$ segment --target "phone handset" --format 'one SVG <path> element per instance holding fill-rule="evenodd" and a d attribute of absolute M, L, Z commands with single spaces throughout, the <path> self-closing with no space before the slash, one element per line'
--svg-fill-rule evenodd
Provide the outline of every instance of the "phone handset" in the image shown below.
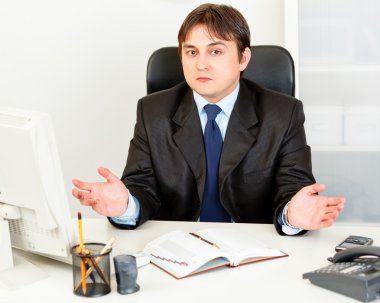
<path fill-rule="evenodd" d="M 362 256 L 375 256 L 380 257 L 380 247 L 374 246 L 364 246 L 360 247 L 357 247 L 344 250 L 337 252 L 332 259 L 332 263 L 346 262 L 353 261 L 353 260 Z"/>

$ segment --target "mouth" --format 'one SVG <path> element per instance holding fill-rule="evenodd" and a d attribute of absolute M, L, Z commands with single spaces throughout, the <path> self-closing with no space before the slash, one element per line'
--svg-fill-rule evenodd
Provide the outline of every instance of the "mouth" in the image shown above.
<path fill-rule="evenodd" d="M 208 77 L 197 77 L 196 80 L 200 82 L 207 82 L 213 79 L 210 78 Z"/>

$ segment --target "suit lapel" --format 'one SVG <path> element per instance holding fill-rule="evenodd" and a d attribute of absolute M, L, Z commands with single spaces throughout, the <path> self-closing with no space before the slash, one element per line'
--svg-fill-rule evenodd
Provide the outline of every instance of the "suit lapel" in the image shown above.
<path fill-rule="evenodd" d="M 244 82 L 240 82 L 240 91 L 230 118 L 223 146 L 219 170 L 219 188 L 221 189 L 226 179 L 232 171 L 241 161 L 255 142 L 256 138 L 253 133 L 252 127 L 259 122 L 254 107 L 255 99 L 254 93 L 245 86 Z M 178 130 L 173 134 L 173 138 L 184 157 L 194 174 L 197 184 L 199 197 L 202 202 L 206 172 L 206 163 L 202 130 L 198 112 L 193 97 L 192 91 L 189 89 L 180 104 L 176 112 L 173 117 L 173 122 L 179 126 Z"/>
<path fill-rule="evenodd" d="M 196 105 L 193 96 L 192 91 L 189 89 L 179 106 L 172 120 L 179 126 L 178 130 L 173 134 L 173 138 L 184 157 L 194 174 L 197 183 L 199 199 L 202 200 L 205 180 L 206 164 L 202 131 L 200 120 Z"/>
<path fill-rule="evenodd" d="M 244 84 L 244 82 L 240 82 L 240 91 L 229 121 L 226 133 L 220 162 L 219 173 L 219 188 L 221 189 L 227 177 L 232 171 L 241 161 L 255 142 L 256 138 L 253 133 L 251 127 L 258 123 L 258 119 L 254 107 L 254 93 L 247 88 Z"/>

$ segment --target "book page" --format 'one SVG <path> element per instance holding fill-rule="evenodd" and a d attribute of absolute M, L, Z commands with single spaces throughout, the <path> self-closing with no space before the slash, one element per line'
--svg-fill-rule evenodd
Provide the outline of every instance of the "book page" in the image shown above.
<path fill-rule="evenodd" d="M 221 250 L 227 252 L 230 256 L 232 266 L 236 266 L 242 263 L 251 262 L 255 260 L 247 260 L 252 258 L 263 259 L 274 257 L 286 256 L 286 254 L 276 249 L 270 248 L 263 243 L 240 231 L 226 228 L 209 228 L 196 232 L 196 234 L 219 246 Z"/>
<path fill-rule="evenodd" d="M 144 249 L 145 252 L 150 254 L 152 262 L 174 276 L 180 278 L 188 275 L 200 268 L 208 262 L 217 258 L 227 258 L 228 256 L 213 246 L 183 231 L 173 231 L 162 236 L 148 243 Z M 218 264 L 220 266 L 227 263 L 225 260 L 222 265 L 219 261 Z M 212 264 L 216 264 L 214 261 Z"/>

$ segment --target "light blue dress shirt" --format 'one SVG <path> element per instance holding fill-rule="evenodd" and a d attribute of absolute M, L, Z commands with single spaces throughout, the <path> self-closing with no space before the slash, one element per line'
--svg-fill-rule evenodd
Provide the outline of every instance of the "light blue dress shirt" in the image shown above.
<path fill-rule="evenodd" d="M 219 127 L 222 135 L 223 140 L 224 140 L 229 120 L 236 101 L 239 91 L 240 85 L 238 84 L 236 88 L 228 95 L 219 101 L 218 100 L 217 104 L 222 110 L 217 116 L 215 120 Z M 140 215 L 140 205 L 137 199 L 129 193 L 129 202 L 127 210 L 122 216 L 112 218 L 113 221 L 120 224 L 135 225 Z M 207 122 L 207 115 L 204 106 L 210 103 L 200 95 L 194 91 L 193 92 L 194 99 L 198 110 L 203 133 Z M 287 207 L 284 208 L 285 214 L 284 212 L 277 218 L 279 223 L 282 224 L 282 230 L 285 234 L 289 235 L 293 235 L 299 233 L 302 229 L 295 228 L 287 225 L 286 217 L 286 213 Z"/>

